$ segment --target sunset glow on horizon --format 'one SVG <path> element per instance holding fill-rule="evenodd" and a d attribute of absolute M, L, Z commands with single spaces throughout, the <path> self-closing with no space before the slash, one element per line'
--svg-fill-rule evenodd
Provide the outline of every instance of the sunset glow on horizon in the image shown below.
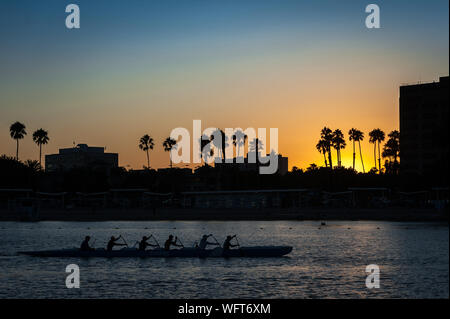
<path fill-rule="evenodd" d="M 38 159 L 39 152 L 31 137 L 33 131 L 42 127 L 49 131 L 50 143 L 44 147 L 44 154 L 57 153 L 59 148 L 71 147 L 73 142 L 106 147 L 106 151 L 119 153 L 119 166 L 140 169 L 146 164 L 146 155 L 138 147 L 138 139 L 146 133 L 155 139 L 155 148 L 150 154 L 151 168 L 169 167 L 169 154 L 163 150 L 162 143 L 175 127 L 185 127 L 192 133 L 192 120 L 201 120 L 203 129 L 208 127 L 231 128 L 279 128 L 279 153 L 289 158 L 289 167 L 307 168 L 312 162 L 323 167 L 323 156 L 315 148 L 323 126 L 344 131 L 347 146 L 342 152 L 344 166 L 352 167 L 352 145 L 348 138 L 348 131 L 354 127 L 364 132 L 365 136 L 362 146 L 366 172 L 374 166 L 373 145 L 368 143 L 368 132 L 378 127 L 387 133 L 399 128 L 399 87 L 406 83 L 439 81 L 439 77 L 449 75 L 449 38 L 448 1 L 377 1 L 381 9 L 382 29 L 369 31 L 364 25 L 366 1 L 346 1 L 345 4 L 324 0 L 311 3 L 300 1 L 229 1 L 225 2 L 189 1 L 122 2 L 118 1 L 77 1 L 81 9 L 81 29 L 68 31 L 64 26 L 64 3 L 23 1 L 5 1 L 0 4 L 0 38 L 2 45 L 0 52 L 0 155 L 15 156 L 16 143 L 9 135 L 9 126 L 16 121 L 25 123 L 28 135 L 20 143 L 20 159 Z M 356 169 L 362 171 L 357 149 Z"/>

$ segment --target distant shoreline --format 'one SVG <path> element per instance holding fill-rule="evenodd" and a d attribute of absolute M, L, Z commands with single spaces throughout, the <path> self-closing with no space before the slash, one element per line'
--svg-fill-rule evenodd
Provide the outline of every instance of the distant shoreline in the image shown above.
<path fill-rule="evenodd" d="M 448 212 L 427 208 L 311 208 L 281 209 L 180 209 L 173 208 L 145 209 L 88 209 L 60 210 L 41 210 L 37 218 L 31 219 L 16 212 L 0 210 L 0 221 L 158 221 L 162 220 L 183 221 L 270 221 L 280 220 L 317 221 L 323 220 L 374 221 L 448 221 Z"/>

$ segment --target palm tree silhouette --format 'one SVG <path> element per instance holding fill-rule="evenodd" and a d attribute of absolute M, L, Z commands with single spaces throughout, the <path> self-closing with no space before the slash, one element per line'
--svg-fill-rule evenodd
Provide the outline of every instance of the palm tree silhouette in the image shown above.
<path fill-rule="evenodd" d="M 333 133 L 332 140 L 332 144 L 333 148 L 335 148 L 337 152 L 337 155 L 338 167 L 341 167 L 342 165 L 341 154 L 341 149 L 344 149 L 346 146 L 344 135 L 340 129 L 336 129 Z"/>
<path fill-rule="evenodd" d="M 327 127 L 324 127 L 321 131 L 321 141 L 322 139 L 328 154 L 328 160 L 329 166 L 332 170 L 333 168 L 332 162 L 331 145 L 332 147 L 333 134 L 332 130 Z"/>
<path fill-rule="evenodd" d="M 34 132 L 32 137 L 34 142 L 39 146 L 39 165 L 41 165 L 42 161 L 41 162 L 42 156 L 42 145 L 48 144 L 49 140 L 48 133 L 47 131 L 41 128 Z"/>
<path fill-rule="evenodd" d="M 253 140 L 249 142 L 249 147 L 248 145 L 249 152 L 254 152 L 255 154 L 256 163 L 259 163 L 260 158 L 259 157 L 259 151 L 263 149 L 263 144 L 258 138 L 254 138 Z"/>
<path fill-rule="evenodd" d="M 398 163 L 398 159 L 400 152 L 400 133 L 398 130 L 394 130 L 388 134 L 389 139 L 386 143 L 383 149 L 387 154 L 387 156 L 389 156 L 393 157 L 395 163 Z"/>
<path fill-rule="evenodd" d="M 248 138 L 248 137 L 245 133 L 240 130 L 237 130 L 233 136 L 233 142 L 232 142 L 236 149 L 237 146 L 237 155 L 235 156 L 239 157 L 240 153 L 240 149 L 241 147 L 245 147 L 245 143 Z"/>
<path fill-rule="evenodd" d="M 394 160 L 391 162 L 386 161 L 385 167 L 390 169 L 391 172 L 396 173 L 397 173 L 398 167 L 399 166 L 398 159 L 400 155 L 400 135 L 399 131 L 395 130 L 388 134 L 389 139 L 386 143 L 383 148 L 382 157 L 385 158 L 390 158 Z"/>
<path fill-rule="evenodd" d="M 326 142 L 324 140 L 320 139 L 316 145 L 316 149 L 320 152 L 319 153 L 323 154 L 324 158 L 325 167 L 328 167 L 328 165 L 326 157 L 327 151 Z"/>
<path fill-rule="evenodd" d="M 385 134 L 381 129 L 377 128 L 369 132 L 369 138 L 370 136 L 369 142 L 374 144 L 374 149 L 375 169 L 377 165 L 376 153 L 377 145 L 378 143 L 378 170 L 380 174 L 381 172 L 381 157 L 380 146 L 381 142 L 385 140 Z"/>
<path fill-rule="evenodd" d="M 16 159 L 18 162 L 19 158 L 19 140 L 25 138 L 23 137 L 27 134 L 25 129 L 26 129 L 25 125 L 19 122 L 14 122 L 10 127 L 10 136 L 15 140 L 16 140 L 17 147 L 16 148 Z"/>
<path fill-rule="evenodd" d="M 177 141 L 173 139 L 170 137 L 169 137 L 165 139 L 163 143 L 164 151 L 169 152 L 173 149 L 177 149 L 176 148 Z M 169 153 L 170 163 L 170 168 L 172 168 L 172 161 L 171 154 Z"/>
<path fill-rule="evenodd" d="M 147 169 L 150 169 L 149 154 L 149 150 L 153 150 L 154 146 L 154 140 L 147 134 L 146 134 L 140 138 L 139 143 L 139 148 L 144 151 L 146 152 L 147 158 Z"/>
<path fill-rule="evenodd" d="M 210 138 L 210 140 L 213 144 L 219 151 L 219 156 L 220 154 L 222 158 L 225 162 L 225 152 L 226 146 L 228 146 L 227 142 L 228 138 L 223 130 L 219 129 L 216 129 L 212 134 Z"/>
<path fill-rule="evenodd" d="M 34 160 L 26 160 L 24 163 L 25 167 L 26 167 L 34 173 L 35 173 L 39 172 L 42 168 L 40 163 L 38 161 Z"/>
<path fill-rule="evenodd" d="M 355 170 L 355 164 L 356 156 L 355 143 L 358 142 L 359 149 L 360 153 L 361 163 L 362 163 L 363 173 L 365 173 L 365 171 L 362 154 L 361 146 L 361 142 L 364 138 L 364 133 L 357 129 L 353 128 L 351 129 L 350 129 L 348 133 L 349 135 L 349 140 L 353 142 L 353 170 Z"/>
<path fill-rule="evenodd" d="M 214 155 L 214 151 L 211 147 L 210 140 L 206 135 L 202 135 L 202 136 L 200 139 L 200 145 L 201 147 L 200 154 L 203 159 L 204 163 L 204 166 L 208 166 L 208 160 L 207 162 L 208 157 L 212 157 Z"/>
<path fill-rule="evenodd" d="M 258 154 L 260 150 L 262 150 L 264 145 L 263 144 L 258 138 L 256 138 L 252 140 L 249 145 L 249 149 L 254 152 Z"/>

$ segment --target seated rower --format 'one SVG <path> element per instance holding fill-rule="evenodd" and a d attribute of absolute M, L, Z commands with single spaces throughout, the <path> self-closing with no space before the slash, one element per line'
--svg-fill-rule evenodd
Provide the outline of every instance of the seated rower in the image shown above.
<path fill-rule="evenodd" d="M 116 239 L 113 235 L 110 239 L 107 245 L 107 251 L 112 251 L 113 247 L 116 246 L 126 246 L 126 244 L 124 243 L 117 243 L 116 241 L 123 237 L 121 235 L 117 238 Z"/>
<path fill-rule="evenodd" d="M 91 248 L 89 244 L 90 236 L 86 236 L 82 243 L 81 242 L 80 250 L 83 251 L 91 251 L 95 249 L 93 248 Z"/>
<path fill-rule="evenodd" d="M 209 245 L 219 245 L 219 243 L 215 242 L 208 242 L 208 238 L 212 236 L 212 234 L 208 235 L 204 234 L 206 235 L 203 235 L 198 246 L 198 248 L 203 249 L 207 249 L 205 248 Z"/>
<path fill-rule="evenodd" d="M 240 245 L 235 244 L 237 245 L 231 244 L 231 240 L 237 236 L 235 235 L 233 236 L 227 236 L 226 240 L 224 241 L 223 248 L 224 251 L 230 250 L 230 248 L 235 247 Z"/>
<path fill-rule="evenodd" d="M 168 239 L 167 239 L 165 243 L 164 248 L 166 251 L 170 250 L 170 246 L 183 247 L 183 245 L 178 245 L 177 242 L 177 238 L 176 236 L 174 241 L 173 239 L 173 235 L 170 235 Z"/>
<path fill-rule="evenodd" d="M 141 241 L 139 243 L 139 250 L 141 251 L 145 251 L 147 247 L 158 247 L 158 245 L 149 243 L 146 241 L 150 239 L 150 237 L 143 236 Z"/>

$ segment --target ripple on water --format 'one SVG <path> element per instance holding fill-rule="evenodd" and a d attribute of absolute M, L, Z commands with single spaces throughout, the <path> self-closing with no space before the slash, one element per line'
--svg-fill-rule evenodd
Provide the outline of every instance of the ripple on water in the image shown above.
<path fill-rule="evenodd" d="M 417 223 L 365 222 L 329 222 L 318 231 L 316 222 L 277 221 L 273 222 L 241 222 L 41 222 L 33 225 L 1 221 L 0 247 L 0 298 L 254 298 L 449 298 L 448 225 Z M 170 234 L 178 235 L 186 246 L 190 246 L 203 232 L 213 233 L 220 242 L 228 234 L 240 234 L 240 243 L 247 245 L 292 245 L 294 249 L 287 258 L 245 259 L 78 259 L 42 259 L 16 255 L 16 251 L 60 248 L 77 246 L 86 234 L 96 239 L 96 246 L 105 245 L 107 239 L 119 231 L 130 243 L 148 233 L 149 228 L 161 243 Z M 381 271 L 381 289 L 369 291 L 365 286 L 365 267 L 369 264 L 378 264 Z M 66 289 L 65 284 L 65 267 L 70 263 L 79 264 L 81 272 L 81 289 Z"/>

